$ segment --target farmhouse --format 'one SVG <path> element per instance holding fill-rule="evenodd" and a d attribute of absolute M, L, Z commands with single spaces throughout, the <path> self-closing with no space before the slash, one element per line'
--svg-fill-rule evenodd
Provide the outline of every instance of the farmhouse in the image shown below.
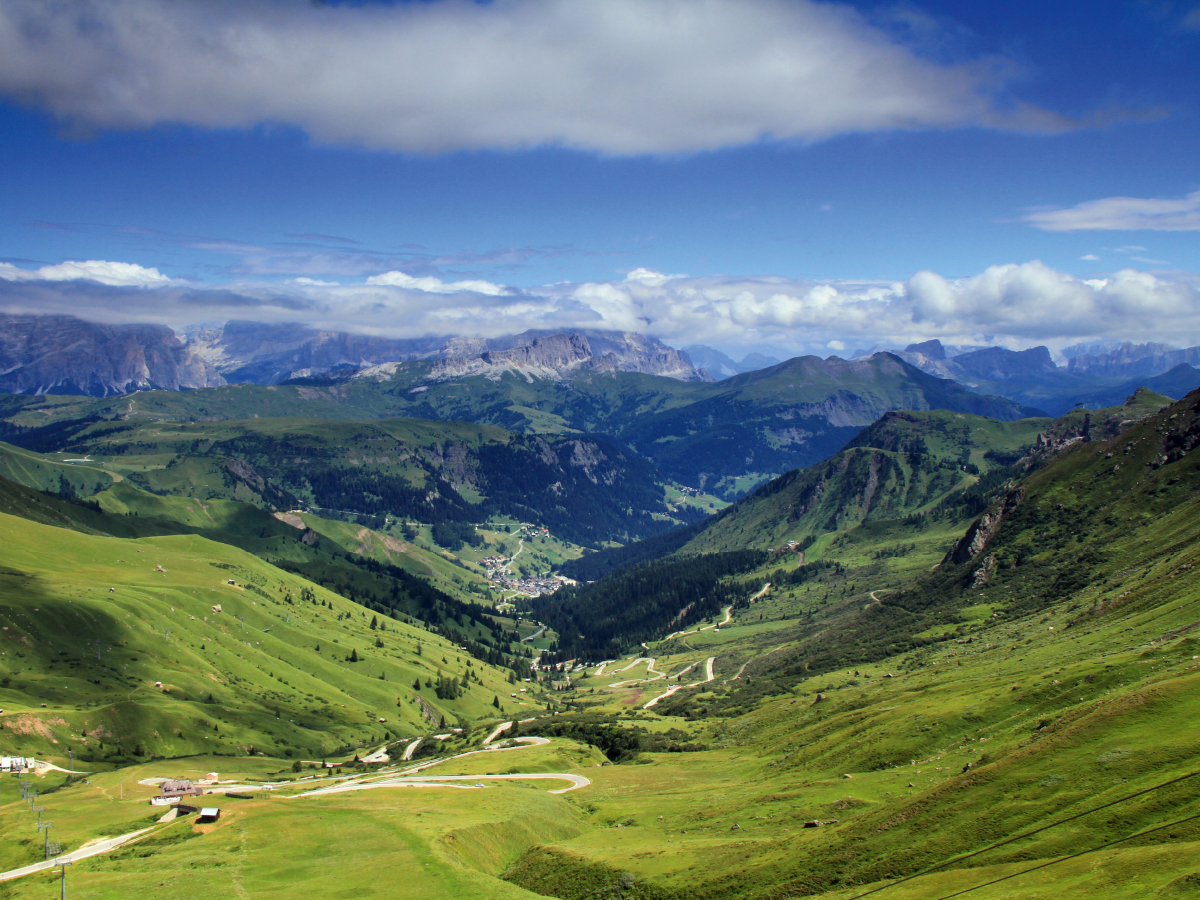
<path fill-rule="evenodd" d="M 182 779 L 167 779 L 161 785 L 161 796 L 165 798 L 189 796 L 198 796 L 202 794 L 203 790 L 195 785 L 190 780 Z"/>

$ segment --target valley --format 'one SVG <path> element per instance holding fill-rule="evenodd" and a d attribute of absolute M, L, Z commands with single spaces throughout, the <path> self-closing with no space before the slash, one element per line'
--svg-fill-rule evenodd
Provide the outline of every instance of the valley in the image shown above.
<path fill-rule="evenodd" d="M 0 721 L 6 754 L 72 767 L 0 774 L 1 869 L 18 871 L 45 856 L 14 782 L 36 789 L 63 854 L 113 836 L 148 831 L 69 867 L 68 878 L 99 898 L 201 889 L 229 897 L 291 889 L 376 896 L 378 879 L 337 876 L 317 862 L 319 845 L 350 840 L 364 871 L 407 877 L 425 897 L 637 898 L 940 897 L 968 889 L 978 897 L 1188 896 L 1200 859 L 1200 782 L 1191 769 L 1200 594 L 1190 583 L 1197 551 L 1199 404 L 1139 389 L 1119 405 L 1055 417 L 991 417 L 960 409 L 885 410 L 822 461 L 775 478 L 733 503 L 676 481 L 613 438 L 580 431 L 521 432 L 490 424 L 370 416 L 254 417 L 233 392 L 229 416 L 167 417 L 164 404 L 218 402 L 196 392 L 125 397 L 123 414 L 82 412 L 100 401 L 51 398 L 9 404 L 10 433 L 35 439 L 1 446 Z M 159 821 L 151 778 L 197 777 L 217 771 L 218 822 Z M 50 869 L 0 881 L 0 897 L 31 898 L 50 885 Z"/>

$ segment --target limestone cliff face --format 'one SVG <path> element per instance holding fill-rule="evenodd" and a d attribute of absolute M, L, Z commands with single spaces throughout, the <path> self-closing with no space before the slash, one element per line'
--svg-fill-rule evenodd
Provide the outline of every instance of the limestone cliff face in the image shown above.
<path fill-rule="evenodd" d="M 591 361 L 594 357 L 587 337 L 576 335 L 553 335 L 535 338 L 525 345 L 505 350 L 484 350 L 478 354 L 450 356 L 434 363 L 430 373 L 431 381 L 476 375 L 498 378 L 505 372 L 515 372 L 530 380 L 535 377 L 557 379 Z"/>
<path fill-rule="evenodd" d="M 0 315 L 0 391 L 12 393 L 54 393 L 104 396 L 154 388 L 174 390 L 220 386 L 226 382 L 207 361 L 189 351 L 169 328 L 152 325 L 99 325 L 69 316 Z"/>
<path fill-rule="evenodd" d="M 187 346 L 231 382 L 274 384 L 293 378 L 320 376 L 335 373 L 350 373 L 367 366 L 438 355 L 444 343 L 444 338 L 395 339 L 333 331 L 319 331 L 292 324 L 271 325 L 244 321 L 231 321 L 224 324 L 197 329 L 189 333 Z"/>
<path fill-rule="evenodd" d="M 578 370 L 642 372 L 687 381 L 712 380 L 693 367 L 686 354 L 665 345 L 653 338 L 634 333 L 608 332 L 571 332 L 558 334 L 531 333 L 490 341 L 476 340 L 447 342 L 448 355 L 434 364 L 430 374 L 430 380 L 439 381 L 480 374 L 497 380 L 507 371 L 527 378 L 560 379 Z"/>
<path fill-rule="evenodd" d="M 401 362 L 417 359 L 435 359 L 432 381 L 475 375 L 497 378 L 509 371 L 531 379 L 560 379 L 579 369 L 643 372 L 688 381 L 711 380 L 693 367 L 687 355 L 645 335 L 607 331 L 534 332 L 494 339 L 449 337 L 401 339 L 310 329 L 300 325 L 233 321 L 189 330 L 183 342 L 168 327 L 149 325 L 101 325 L 66 316 L 0 315 L 0 392 L 88 394 L 102 396 L 149 388 L 179 390 L 241 382 L 273 384 L 300 377 L 390 375 Z"/>
<path fill-rule="evenodd" d="M 293 378 L 356 373 L 365 377 L 391 376 L 400 362 L 417 359 L 435 359 L 431 378 L 438 381 L 474 375 L 498 378 L 507 371 L 529 378 L 559 379 L 582 367 L 605 371 L 634 371 L 691 381 L 710 380 L 693 366 L 687 355 L 643 334 L 581 330 L 562 333 L 533 331 L 500 338 L 435 337 L 402 339 L 308 329 L 302 326 L 233 321 L 195 330 L 188 335 L 188 348 L 230 382 L 277 383 Z"/>

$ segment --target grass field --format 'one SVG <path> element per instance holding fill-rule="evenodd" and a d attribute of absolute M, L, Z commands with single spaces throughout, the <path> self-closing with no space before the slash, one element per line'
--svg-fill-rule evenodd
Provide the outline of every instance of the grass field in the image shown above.
<path fill-rule="evenodd" d="M 1003 523 L 961 561 L 951 552 L 972 520 L 862 520 L 810 547 L 808 575 L 784 556 L 740 577 L 752 602 L 734 609 L 730 623 L 653 642 L 596 671 L 574 672 L 568 691 L 515 683 L 427 631 L 390 619 L 381 633 L 364 608 L 231 546 L 192 534 L 122 538 L 66 531 L 44 522 L 1 514 L 0 626 L 0 728 L 5 750 L 64 761 L 69 746 L 94 774 L 69 786 L 60 772 L 29 778 L 67 848 L 152 824 L 145 779 L 219 771 L 222 779 L 288 781 L 273 791 L 246 789 L 253 799 L 224 798 L 216 827 L 172 822 L 142 842 L 71 868 L 73 896 L 109 897 L 415 896 L 656 900 L 817 897 L 943 898 L 968 889 L 979 898 L 1187 898 L 1200 890 L 1200 575 L 1200 457 L 1167 454 L 1200 428 L 1200 410 L 1183 403 L 1104 440 L 1076 443 L 998 491 L 990 509 Z M 459 700 L 440 701 L 423 685 L 419 695 L 464 732 L 421 749 L 442 757 L 474 749 L 499 720 L 536 718 L 519 729 L 551 743 L 447 759 L 426 772 L 471 776 L 457 787 L 398 787 L 297 798 L 317 773 L 305 760 L 338 759 L 342 778 L 373 778 L 349 757 L 434 730 L 410 683 L 467 670 L 480 676 Z M 36 816 L 17 800 L 12 777 L 0 775 L 0 864 L 9 869 L 38 856 Z M 589 786 L 555 795 L 556 781 L 482 781 L 486 775 L 566 773 L 586 776 Z M 0 884 L 0 898 L 41 898 L 53 889 L 49 873 Z M 685 686 L 647 710 L 644 704 L 677 683 Z"/>

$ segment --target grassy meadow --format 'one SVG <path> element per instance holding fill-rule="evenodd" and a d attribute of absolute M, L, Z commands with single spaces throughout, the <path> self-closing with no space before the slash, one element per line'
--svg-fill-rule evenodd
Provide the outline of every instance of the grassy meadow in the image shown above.
<path fill-rule="evenodd" d="M 388 618 L 201 529 L 206 514 L 251 540 L 273 518 L 238 520 L 240 505 L 202 509 L 182 496 L 148 499 L 116 479 L 100 493 L 101 511 L 37 492 L 0 495 L 0 707 L 4 750 L 66 763 L 69 747 L 89 776 L 27 775 L 65 847 L 153 825 L 147 838 L 69 868 L 73 897 L 389 896 L 656 900 L 817 897 L 974 898 L 1188 898 L 1200 892 L 1200 576 L 1200 461 L 1185 450 L 1200 430 L 1200 406 L 1142 396 L 1124 412 L 1090 414 L 1091 441 L 1075 440 L 1018 472 L 1010 458 L 1041 435 L 1078 437 L 1086 411 L 1056 420 L 980 424 L 959 414 L 907 414 L 845 451 L 846 471 L 824 481 L 855 512 L 797 554 L 781 554 L 736 577 L 744 598 L 716 616 L 560 680 L 563 690 L 517 681 L 404 618 Z M 157 822 L 143 778 L 194 776 L 215 770 L 248 798 L 218 798 L 219 823 Z M 745 503 L 727 518 L 768 547 L 814 534 L 814 516 L 787 519 L 786 486 Z M 394 754 L 419 735 L 422 776 L 469 775 L 455 786 L 385 787 L 301 797 L 313 787 L 393 778 L 404 766 L 354 763 L 382 745 Z M 9 870 L 39 858 L 36 818 L 7 775 L 0 777 L 0 867 Z M 300 523 L 339 548 L 353 544 L 377 562 L 401 557 L 376 531 L 305 516 Z M 512 720 L 515 735 L 547 737 L 549 743 L 470 754 L 497 723 Z M 46 897 L 54 881 L 48 872 L 0 883 L 0 898 Z M 466 571 L 418 546 L 405 564 L 445 579 Z M 486 775 L 584 775 L 591 784 L 555 795 L 564 781 L 487 780 Z M 470 676 L 463 696 L 445 701 L 429 686 L 439 675 Z M 896 464 L 863 503 L 873 453 Z M 33 455 L 20 465 L 57 491 L 54 467 Z M 141 534 L 157 522 L 191 526 L 195 533 Z M 978 486 L 978 506 L 944 502 Z M 866 457 L 866 481 L 851 481 L 857 456 Z M 525 636 L 533 624 L 496 617 Z M 324 758 L 341 764 L 335 774 L 312 766 Z M 514 551 L 507 531 L 493 538 Z"/>

